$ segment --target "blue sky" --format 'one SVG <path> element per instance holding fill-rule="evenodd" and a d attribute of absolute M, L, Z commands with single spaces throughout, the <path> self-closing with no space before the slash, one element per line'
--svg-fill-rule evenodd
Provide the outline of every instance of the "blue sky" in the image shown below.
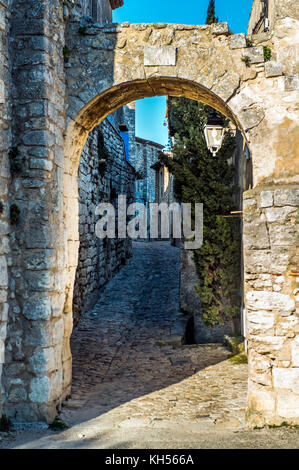
<path fill-rule="evenodd" d="M 162 22 L 184 24 L 204 24 L 206 19 L 206 13 L 209 1 L 208 0 L 124 0 L 124 6 L 114 11 L 113 22 L 121 22 L 128 21 L 131 23 L 141 23 Z M 163 126 L 166 108 L 166 97 L 156 97 L 142 100 L 136 102 L 136 134 L 140 137 L 158 142 L 162 144 L 166 145 L 168 138 L 168 134 L 167 127 Z M 216 0 L 216 16 L 218 16 L 219 20 L 228 22 L 231 30 L 235 33 L 246 32 L 252 3 L 252 0 Z"/>

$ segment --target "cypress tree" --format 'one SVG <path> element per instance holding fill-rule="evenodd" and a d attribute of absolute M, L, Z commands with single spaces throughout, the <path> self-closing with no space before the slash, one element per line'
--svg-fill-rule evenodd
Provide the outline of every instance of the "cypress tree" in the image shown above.
<path fill-rule="evenodd" d="M 235 171 L 228 161 L 235 149 L 235 139 L 231 132 L 227 131 L 221 148 L 214 158 L 207 149 L 203 130 L 212 109 L 202 103 L 184 98 L 171 98 L 170 122 L 175 136 L 175 144 L 173 150 L 173 158 L 161 155 L 161 160 L 169 169 L 174 176 L 174 190 L 176 199 L 180 202 L 203 203 L 204 211 L 204 225 L 203 230 L 204 240 L 202 248 L 194 251 L 194 258 L 200 283 L 195 288 L 201 299 L 202 316 L 206 325 L 211 327 L 221 324 L 239 315 L 240 309 L 239 285 L 240 281 L 240 228 L 238 219 L 223 217 L 236 208 L 233 196 L 236 190 L 234 183 Z"/>
<path fill-rule="evenodd" d="M 214 23 L 218 23 L 218 19 L 215 15 L 215 0 L 210 0 L 209 3 L 207 13 L 206 24 L 210 25 Z"/>

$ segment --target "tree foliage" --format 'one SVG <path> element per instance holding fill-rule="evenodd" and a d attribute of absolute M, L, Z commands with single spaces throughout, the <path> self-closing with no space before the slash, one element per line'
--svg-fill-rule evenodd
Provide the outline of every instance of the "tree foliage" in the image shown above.
<path fill-rule="evenodd" d="M 212 108 L 198 102 L 184 98 L 171 98 L 170 121 L 175 137 L 175 145 L 173 149 L 173 158 L 161 154 L 161 159 L 174 176 L 174 190 L 176 199 L 180 202 L 203 203 L 204 211 L 204 242 L 202 248 L 194 251 L 194 258 L 196 265 L 200 284 L 195 288 L 201 299 L 203 319 L 206 325 L 211 327 L 224 323 L 228 319 L 239 315 L 240 309 L 239 287 L 240 283 L 240 234 L 239 219 L 229 218 L 224 217 L 236 208 L 233 195 L 237 188 L 234 184 L 235 176 L 235 168 L 227 162 L 232 157 L 235 147 L 235 139 L 231 132 L 227 131 L 224 139 L 223 146 L 214 158 L 207 149 L 204 134 L 204 127 Z"/>
<path fill-rule="evenodd" d="M 218 19 L 215 15 L 215 0 L 210 0 L 209 3 L 207 13 L 206 24 L 210 25 L 214 23 L 218 23 Z"/>

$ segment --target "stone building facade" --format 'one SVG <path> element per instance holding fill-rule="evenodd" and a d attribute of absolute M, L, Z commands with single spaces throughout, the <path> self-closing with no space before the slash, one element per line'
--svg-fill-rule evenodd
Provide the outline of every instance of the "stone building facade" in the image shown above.
<path fill-rule="evenodd" d="M 117 195 L 126 195 L 128 204 L 135 201 L 135 171 L 126 159 L 123 139 L 110 121 L 106 120 L 90 134 L 81 156 L 78 178 L 79 192 L 79 233 L 80 237 L 79 260 L 75 280 L 73 313 L 75 325 L 78 321 L 80 313 L 92 307 L 99 295 L 99 290 L 127 260 L 132 254 L 132 244 L 130 239 L 106 239 L 102 240 L 96 237 L 95 230 L 97 220 L 95 209 L 99 203 L 106 202 L 116 205 Z M 102 143 L 102 138 L 108 157 L 103 157 L 99 142 Z"/>
<path fill-rule="evenodd" d="M 156 173 L 152 166 L 158 161 L 160 152 L 163 150 L 164 146 L 158 143 L 136 137 L 135 141 L 136 143 L 136 151 L 134 159 L 132 162 L 136 171 L 136 202 L 144 203 L 148 207 L 149 202 L 150 203 L 156 202 Z"/>
<path fill-rule="evenodd" d="M 249 366 L 248 423 L 253 426 L 268 424 L 299 424 L 298 309 L 298 215 L 288 211 L 299 206 L 298 171 L 299 72 L 298 51 L 299 12 L 297 2 L 278 0 L 274 2 L 274 20 L 265 36 L 249 34 L 254 47 L 248 47 L 245 34 L 231 35 L 227 23 L 210 25 L 130 24 L 99 24 L 83 16 L 77 2 L 54 0 L 39 3 L 34 0 L 2 0 L 0 4 L 1 60 L 0 66 L 1 168 L 1 201 L 5 207 L 0 216 L 1 262 L 0 277 L 1 348 L 5 340 L 5 358 L 1 379 L 3 413 L 15 422 L 52 421 L 71 388 L 72 368 L 70 340 L 73 324 L 73 290 L 78 261 L 79 234 L 78 173 L 80 157 L 90 131 L 118 108 L 141 98 L 158 95 L 184 96 L 209 104 L 229 118 L 241 131 L 252 155 L 253 189 L 244 193 L 244 273 L 251 276 L 245 278 L 245 300 Z M 263 45 L 271 49 L 273 60 L 265 61 Z M 250 66 L 245 65 L 244 57 L 250 58 Z"/>

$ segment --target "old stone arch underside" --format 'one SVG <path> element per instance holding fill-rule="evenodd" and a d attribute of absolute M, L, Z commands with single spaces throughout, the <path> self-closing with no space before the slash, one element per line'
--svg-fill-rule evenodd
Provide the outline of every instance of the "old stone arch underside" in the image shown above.
<path fill-rule="evenodd" d="M 52 109 L 45 110 L 42 115 L 45 120 L 43 154 L 48 169 L 40 186 L 17 186 L 24 197 L 22 203 L 28 217 L 23 226 L 24 249 L 20 253 L 15 249 L 18 240 L 12 239 L 15 258 L 9 272 L 12 281 L 20 285 L 17 297 L 10 297 L 6 346 L 6 360 L 3 373 L 4 409 L 8 416 L 19 421 L 53 421 L 57 406 L 71 391 L 71 355 L 69 343 L 72 327 L 72 298 L 79 243 L 77 171 L 81 152 L 89 132 L 109 114 L 121 106 L 144 97 L 160 95 L 183 96 L 209 104 L 230 118 L 242 131 L 252 154 L 254 187 L 244 194 L 243 229 L 246 313 L 249 356 L 248 421 L 253 425 L 299 423 L 299 348 L 298 293 L 298 175 L 295 169 L 298 164 L 299 123 L 297 61 L 290 65 L 282 51 L 291 44 L 298 28 L 298 18 L 285 15 L 277 19 L 271 31 L 254 47 L 248 48 L 244 35 L 231 35 L 225 22 L 209 26 L 142 24 L 97 25 L 91 22 L 81 23 L 71 9 L 67 23 L 56 13 L 48 14 L 46 20 L 52 28 L 53 62 L 44 59 L 44 83 Z M 21 127 L 23 133 L 22 150 L 29 160 L 37 157 L 34 131 Z M 263 45 L 271 47 L 273 60 L 265 63 Z M 54 37 L 56 31 L 64 32 L 64 43 L 59 43 Z M 65 44 L 70 52 L 64 58 L 62 50 Z M 245 56 L 250 57 L 250 68 L 241 58 Z M 27 234 L 35 232 L 35 245 Z M 18 73 L 19 62 L 14 66 Z M 17 382 L 21 375 L 22 385 Z"/>

